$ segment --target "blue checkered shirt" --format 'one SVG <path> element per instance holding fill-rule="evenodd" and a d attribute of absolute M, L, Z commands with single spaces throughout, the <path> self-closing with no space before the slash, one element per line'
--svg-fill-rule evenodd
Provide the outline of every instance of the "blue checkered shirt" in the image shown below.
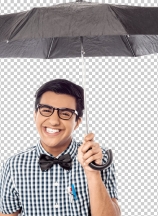
<path fill-rule="evenodd" d="M 0 188 L 0 212 L 6 214 L 10 214 L 15 212 L 21 208 L 21 215 L 26 216 L 90 216 L 90 204 L 87 181 L 82 167 L 77 158 L 77 151 L 82 142 L 76 142 L 74 138 L 68 148 L 57 157 L 69 153 L 73 159 L 72 168 L 70 171 L 63 169 L 60 165 L 56 164 L 47 171 L 42 171 L 38 162 L 40 154 L 46 154 L 53 157 L 52 155 L 45 151 L 40 142 L 35 146 L 33 146 L 9 158 L 1 167 Z M 101 171 L 102 179 L 111 197 L 118 199 L 117 192 L 117 187 L 115 177 L 115 168 L 113 162 L 110 167 L 106 170 Z M 68 187 L 69 189 L 73 183 L 74 185 L 78 199 L 76 201 L 74 198 L 69 192 Z M 107 161 L 106 149 L 102 148 L 103 154 L 103 164 Z"/>

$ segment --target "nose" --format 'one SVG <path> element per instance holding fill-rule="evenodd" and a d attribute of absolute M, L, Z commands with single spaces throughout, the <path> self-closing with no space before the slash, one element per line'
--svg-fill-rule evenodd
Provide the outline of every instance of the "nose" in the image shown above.
<path fill-rule="evenodd" d="M 53 114 L 49 117 L 49 119 L 52 125 L 53 124 L 59 124 L 60 119 L 58 115 L 57 110 L 54 110 Z"/>

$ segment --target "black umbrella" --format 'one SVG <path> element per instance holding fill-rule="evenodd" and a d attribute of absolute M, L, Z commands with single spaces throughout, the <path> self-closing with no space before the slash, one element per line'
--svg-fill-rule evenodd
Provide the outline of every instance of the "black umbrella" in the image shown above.
<path fill-rule="evenodd" d="M 82 56 L 83 70 L 83 85 L 85 89 L 85 78 L 84 57 L 105 56 L 127 56 L 134 57 L 144 55 L 153 54 L 158 52 L 158 7 L 141 7 L 125 6 L 105 4 L 85 2 L 81 1 L 70 3 L 60 4 L 50 7 L 33 8 L 32 10 L 24 12 L 4 15 L 0 15 L 0 58 L 42 58 L 46 59 L 61 58 L 70 58 Z M 108 160 L 106 164 L 102 165 L 96 165 L 94 162 L 89 165 L 94 169 L 101 170 L 105 168 L 108 168 L 112 161 L 112 151 L 108 149 Z M 88 133 L 88 128 L 86 102 L 86 93 L 84 90 L 84 97 L 86 124 L 86 133 Z"/>

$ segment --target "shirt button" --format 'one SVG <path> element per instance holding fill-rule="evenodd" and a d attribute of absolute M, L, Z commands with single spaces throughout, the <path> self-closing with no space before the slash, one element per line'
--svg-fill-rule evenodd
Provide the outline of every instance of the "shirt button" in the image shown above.
<path fill-rule="evenodd" d="M 56 202 L 55 207 L 55 208 L 59 208 L 59 206 Z"/>
<path fill-rule="evenodd" d="M 56 183 L 55 181 L 54 186 L 58 186 L 59 185 L 57 181 Z"/>

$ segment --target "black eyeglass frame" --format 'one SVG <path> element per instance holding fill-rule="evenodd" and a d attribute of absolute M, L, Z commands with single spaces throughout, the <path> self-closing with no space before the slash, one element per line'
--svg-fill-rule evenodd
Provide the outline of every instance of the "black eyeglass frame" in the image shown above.
<path fill-rule="evenodd" d="M 37 104 L 37 109 L 39 109 L 40 114 L 45 117 L 50 117 L 54 112 L 54 110 L 57 110 L 58 116 L 59 118 L 65 120 L 69 120 L 72 116 L 74 113 L 78 116 L 78 112 L 75 110 L 68 108 L 56 108 L 49 105 L 43 104 Z M 70 118 L 68 119 L 64 119 L 60 117 L 59 112 L 61 110 L 70 111 L 72 114 Z M 42 106 L 49 108 L 53 109 L 52 110 L 52 111 L 51 115 L 47 116 L 43 115 L 40 111 L 40 107 L 44 107 Z"/>

